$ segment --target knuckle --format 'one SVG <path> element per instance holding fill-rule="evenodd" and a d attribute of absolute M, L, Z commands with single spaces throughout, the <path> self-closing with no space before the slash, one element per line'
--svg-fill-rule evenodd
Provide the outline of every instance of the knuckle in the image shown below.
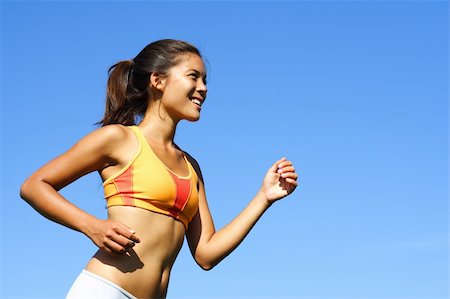
<path fill-rule="evenodd" d="M 118 243 L 122 246 L 125 247 L 129 245 L 129 243 L 128 239 L 122 237 L 119 241 Z"/>

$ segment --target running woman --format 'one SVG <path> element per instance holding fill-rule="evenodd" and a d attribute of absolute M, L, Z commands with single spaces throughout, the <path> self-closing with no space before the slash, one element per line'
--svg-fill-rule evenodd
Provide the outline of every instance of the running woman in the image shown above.
<path fill-rule="evenodd" d="M 128 298 L 166 298 L 171 269 L 186 236 L 191 253 L 197 263 L 202 269 L 209 270 L 215 266 L 238 246 L 265 211 L 276 201 L 292 193 L 296 189 L 298 176 L 292 163 L 284 158 L 277 161 L 269 168 L 258 191 L 247 207 L 226 226 L 216 231 L 208 206 L 200 167 L 194 158 L 178 147 L 174 141 L 177 124 L 182 120 L 197 121 L 207 96 L 206 73 L 201 54 L 197 48 L 184 41 L 165 39 L 148 44 L 134 59 L 117 63 L 110 68 L 107 89 L 105 114 L 100 123 L 101 127 L 84 137 L 69 150 L 45 165 L 30 176 L 21 186 L 21 197 L 46 218 L 85 234 L 99 249 L 89 261 L 68 292 L 67 298 L 107 298 L 111 299 Z M 102 178 L 108 214 L 107 220 L 99 219 L 79 208 L 64 198 L 58 191 L 79 178 L 96 170 Z"/>

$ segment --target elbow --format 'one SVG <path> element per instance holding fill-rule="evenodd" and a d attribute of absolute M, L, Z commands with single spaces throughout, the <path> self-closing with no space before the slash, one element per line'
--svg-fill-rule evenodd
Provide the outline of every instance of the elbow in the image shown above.
<path fill-rule="evenodd" d="M 23 182 L 23 183 L 20 188 L 20 196 L 21 198 L 29 203 L 31 199 L 30 197 L 31 197 L 33 186 L 33 181 L 30 177 Z"/>
<path fill-rule="evenodd" d="M 204 257 L 196 257 L 196 262 L 202 270 L 209 271 L 215 267 L 215 266 L 219 263 Z"/>
<path fill-rule="evenodd" d="M 20 190 L 20 196 L 23 200 L 27 200 L 28 196 L 27 196 L 29 188 L 29 179 L 28 179 L 21 185 Z"/>
<path fill-rule="evenodd" d="M 209 271 L 214 268 L 215 265 L 211 263 L 198 263 L 198 264 L 202 270 L 207 271 Z"/>

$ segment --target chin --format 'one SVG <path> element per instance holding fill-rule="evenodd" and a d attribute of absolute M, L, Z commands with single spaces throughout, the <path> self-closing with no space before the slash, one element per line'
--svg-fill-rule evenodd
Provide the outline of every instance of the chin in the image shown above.
<path fill-rule="evenodd" d="M 200 118 L 200 113 L 199 111 L 196 113 L 186 113 L 183 118 L 184 119 L 188 121 L 193 122 L 198 121 Z"/>
<path fill-rule="evenodd" d="M 185 120 L 192 122 L 195 122 L 199 120 L 200 119 L 200 115 L 197 116 L 189 117 L 184 118 L 186 119 Z"/>

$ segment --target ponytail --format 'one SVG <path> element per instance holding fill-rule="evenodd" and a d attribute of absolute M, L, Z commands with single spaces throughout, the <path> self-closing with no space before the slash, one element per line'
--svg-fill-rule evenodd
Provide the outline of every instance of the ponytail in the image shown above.
<path fill-rule="evenodd" d="M 109 76 L 107 86 L 105 114 L 103 118 L 98 124 L 105 126 L 111 124 L 133 125 L 136 124 L 136 118 L 143 115 L 147 108 L 148 93 L 147 90 L 148 76 L 134 71 L 134 63 L 133 59 L 128 61 L 122 61 L 114 65 L 108 70 Z"/>

